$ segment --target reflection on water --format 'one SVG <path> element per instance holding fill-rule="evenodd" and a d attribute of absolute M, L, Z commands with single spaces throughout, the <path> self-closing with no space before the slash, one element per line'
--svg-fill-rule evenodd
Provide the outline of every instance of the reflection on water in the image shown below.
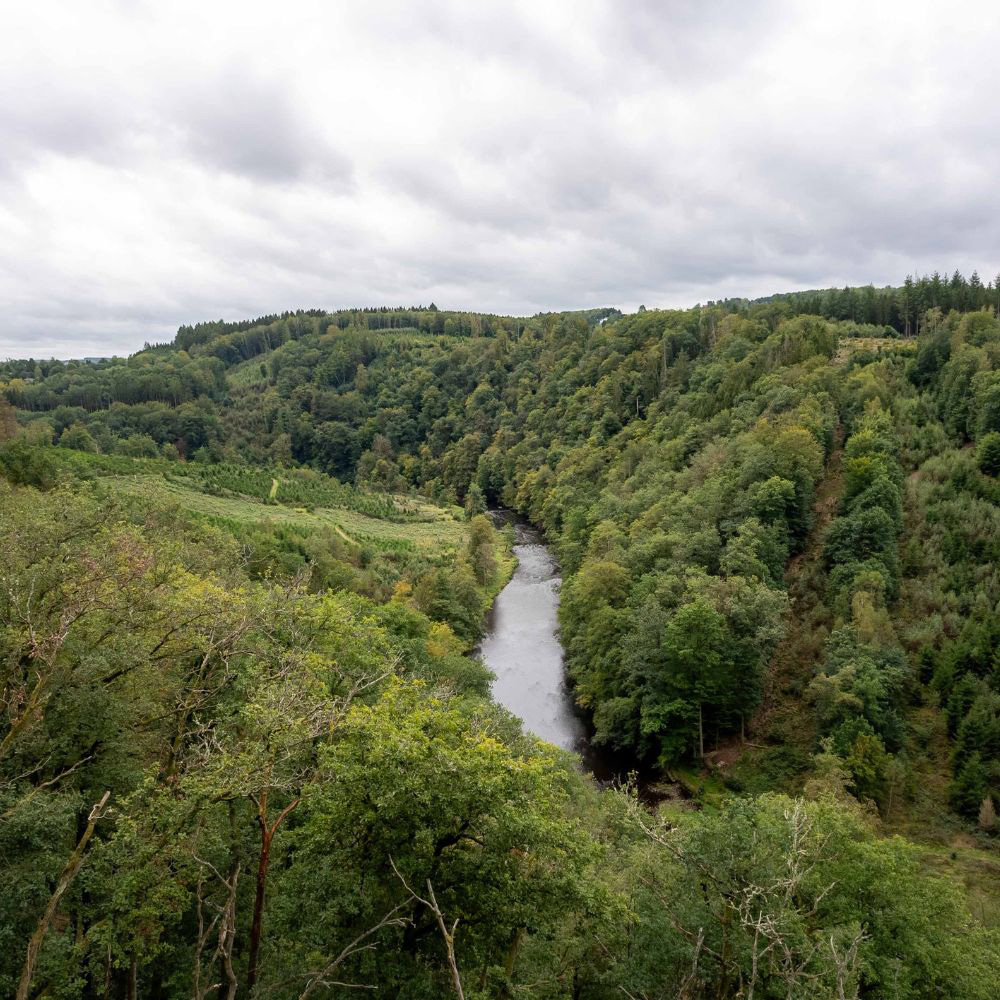
<path fill-rule="evenodd" d="M 641 799 L 648 804 L 686 797 L 685 791 L 668 776 L 655 770 L 639 768 L 633 759 L 598 748 L 590 744 L 587 728 L 574 709 L 574 702 L 566 684 L 562 647 L 558 638 L 559 572 L 554 559 L 536 531 L 507 510 L 489 512 L 497 525 L 512 525 L 515 532 L 514 554 L 519 561 L 514 575 L 495 601 L 488 623 L 489 630 L 479 647 L 481 657 L 496 677 L 492 687 L 493 698 L 522 720 L 525 729 L 542 739 L 580 755 L 580 765 L 604 786 L 634 777 Z"/>
<path fill-rule="evenodd" d="M 493 697 L 523 721 L 525 729 L 544 740 L 581 755 L 583 766 L 601 780 L 606 781 L 628 770 L 590 746 L 585 725 L 575 711 L 572 697 L 566 685 L 562 647 L 557 635 L 560 575 L 555 560 L 535 530 L 506 511 L 491 512 L 497 524 L 512 524 L 515 532 L 514 553 L 519 563 L 511 580 L 496 599 L 488 624 L 489 631 L 480 644 L 480 655 L 496 677 L 492 687 Z"/>
<path fill-rule="evenodd" d="M 569 750 L 584 751 L 587 743 L 585 726 L 573 711 L 572 700 L 565 683 L 562 648 L 556 633 L 560 578 L 555 561 L 533 530 L 522 524 L 515 524 L 516 541 L 514 551 L 518 564 L 512 579 L 497 598 L 490 619 L 490 630 L 480 645 L 481 657 L 496 676 L 492 689 L 494 698 L 523 720 L 526 729 L 542 739 Z"/>

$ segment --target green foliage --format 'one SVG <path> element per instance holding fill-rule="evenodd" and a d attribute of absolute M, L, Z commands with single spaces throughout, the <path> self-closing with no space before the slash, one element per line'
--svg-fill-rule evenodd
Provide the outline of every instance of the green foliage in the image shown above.
<path fill-rule="evenodd" d="M 551 935 L 576 913 L 611 907 L 610 899 L 596 888 L 591 870 L 605 859 L 601 851 L 565 813 L 567 779 L 552 751 L 537 747 L 520 754 L 506 746 L 487 714 L 472 715 L 428 698 L 419 688 L 395 686 L 376 705 L 354 709 L 343 722 L 338 739 L 323 751 L 315 781 L 304 790 L 304 805 L 291 840 L 292 862 L 281 883 L 285 897 L 277 905 L 275 933 L 283 944 L 276 982 L 317 965 L 317 954 L 330 953 L 395 905 L 407 901 L 407 884 L 425 893 L 428 878 L 449 921 L 458 921 L 458 951 L 469 976 L 493 965 L 502 977 L 504 956 L 527 925 L 534 934 Z M 405 983 L 413 996 L 441 996 L 447 989 L 433 914 L 417 908 L 412 925 L 393 931 L 375 956 L 362 955 L 351 965 L 350 979 L 385 985 Z"/>
<path fill-rule="evenodd" d="M 236 929 L 244 956 L 254 893 L 238 876 L 259 866 L 258 815 L 276 831 L 261 978 L 283 989 L 291 970 L 312 969 L 332 940 L 347 943 L 384 898 L 407 900 L 386 852 L 376 856 L 384 885 L 377 891 L 370 877 L 375 856 L 353 837 L 380 780 L 379 826 L 407 875 L 432 877 L 449 909 L 464 898 L 463 920 L 498 904 L 484 898 L 487 887 L 509 906 L 482 939 L 483 957 L 506 946 L 513 927 L 563 927 L 572 909 L 594 913 L 597 851 L 569 814 L 570 787 L 581 782 L 550 750 L 535 746 L 484 701 L 489 676 L 480 664 L 465 659 L 451 631 L 401 602 L 380 606 L 358 596 L 321 594 L 251 583 L 240 570 L 237 546 L 223 533 L 193 526 L 149 502 L 138 512 L 88 490 L 64 489 L 48 494 L 2 486 L 0 544 L 5 586 L 0 597 L 0 660 L 4 692 L 19 691 L 0 729 L 0 868 L 9 890 L 0 909 L 5 947 L 0 963 L 0 990 L 12 994 L 33 931 L 91 807 L 107 789 L 115 811 L 100 822 L 77 882 L 61 906 L 70 919 L 51 923 L 35 975 L 35 986 L 68 995 L 109 979 L 124 989 L 133 964 L 141 994 L 190 995 L 194 969 L 209 977 L 210 952 L 198 959 L 197 919 L 231 904 L 240 915 Z M 390 986 L 422 975 L 430 985 L 443 981 L 440 957 L 429 943 L 414 954 L 389 932 L 378 940 L 399 958 L 375 974 L 366 961 L 362 971 Z M 352 816 L 340 849 L 327 839 L 310 842 L 328 806 Z M 302 800 L 301 816 L 286 822 L 300 831 L 302 864 L 288 866 L 284 833 L 275 818 L 293 816 Z M 323 869 L 336 873 L 311 896 L 303 884 Z M 344 888 L 343 907 L 329 906 L 332 886 Z M 494 844 L 487 859 L 477 845 Z"/>
<path fill-rule="evenodd" d="M 981 310 L 987 289 L 958 277 L 886 289 L 843 289 L 623 317 L 609 310 L 512 319 L 424 309 L 298 313 L 181 328 L 175 343 L 104 363 L 4 362 L 0 377 L 16 412 L 0 411 L 0 665 L 5 711 L 0 727 L 0 994 L 12 994 L 34 932 L 96 801 L 111 800 L 44 935 L 32 995 L 192 997 L 219 991 L 286 997 L 338 995 L 344 982 L 408 998 L 447 996 L 451 980 L 427 881 L 453 934 L 466 996 L 575 1000 L 649 996 L 758 997 L 991 997 L 997 993 L 998 941 L 973 918 L 957 883 L 928 875 L 915 848 L 877 835 L 856 798 L 896 816 L 922 732 L 911 716 L 942 708 L 939 787 L 962 817 L 975 821 L 999 774 L 1000 498 L 966 441 L 983 446 L 997 430 L 997 322 Z M 574 695 L 593 721 L 596 742 L 663 769 L 736 741 L 781 677 L 767 668 L 787 621 L 786 567 L 796 604 L 815 590 L 811 661 L 788 683 L 814 706 L 816 725 L 804 741 L 753 748 L 727 781 L 701 777 L 700 810 L 662 806 L 660 815 L 588 783 L 571 759 L 535 741 L 488 699 L 490 673 L 467 651 L 499 580 L 496 531 L 482 513 L 488 501 L 514 507 L 544 530 L 562 565 L 561 633 Z M 814 531 L 832 512 L 839 424 L 847 427 L 839 508 L 828 531 Z M 801 782 L 815 799 L 727 794 Z M 916 352 L 888 342 L 921 328 Z M 813 730 L 825 748 L 807 775 Z M 417 493 L 467 509 L 430 506 Z M 797 579 L 801 558 L 817 571 Z"/>
<path fill-rule="evenodd" d="M 859 814 L 832 797 L 813 802 L 766 795 L 755 799 L 729 799 L 718 813 L 708 810 L 658 826 L 642 821 L 649 833 L 649 846 L 639 854 L 643 877 L 636 904 L 638 919 L 627 965 L 627 990 L 636 996 L 672 996 L 682 981 L 697 996 L 737 996 L 743 994 L 790 997 L 930 998 L 936 996 L 990 997 L 998 988 L 997 941 L 977 927 L 952 881 L 923 876 L 917 853 L 899 840 L 879 840 Z"/>
<path fill-rule="evenodd" d="M 99 450 L 97 443 L 87 429 L 80 424 L 72 424 L 62 431 L 58 443 L 61 447 L 73 449 L 79 451 L 95 453 Z"/>
<path fill-rule="evenodd" d="M 949 790 L 950 802 L 955 811 L 971 819 L 977 817 L 983 800 L 987 793 L 989 780 L 988 773 L 979 753 L 975 752 L 968 756 L 957 772 Z"/>
<path fill-rule="evenodd" d="M 51 488 L 57 480 L 57 465 L 46 449 L 33 445 L 24 437 L 19 437 L 0 443 L 0 473 L 13 484 L 33 486 L 43 490 Z"/>
<path fill-rule="evenodd" d="M 497 572 L 495 553 L 497 546 L 496 533 L 490 520 L 483 513 L 473 517 L 470 523 L 468 547 L 468 558 L 479 586 L 489 586 L 493 581 Z"/>
<path fill-rule="evenodd" d="M 996 431 L 990 431 L 981 438 L 977 446 L 976 457 L 978 467 L 984 474 L 995 477 L 1000 473 L 1000 434 Z"/>
<path fill-rule="evenodd" d="M 464 504 L 464 508 L 470 519 L 478 515 L 486 512 L 486 502 L 483 492 L 478 483 L 473 482 L 467 491 Z"/>

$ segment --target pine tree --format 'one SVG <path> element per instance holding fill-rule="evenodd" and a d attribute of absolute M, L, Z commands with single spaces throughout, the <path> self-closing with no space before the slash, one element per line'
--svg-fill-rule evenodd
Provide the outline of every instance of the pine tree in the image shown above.
<path fill-rule="evenodd" d="M 970 818 L 977 815 L 982 801 L 987 792 L 988 780 L 986 769 L 978 752 L 973 752 L 955 776 L 950 789 L 950 802 L 955 811 Z"/>
<path fill-rule="evenodd" d="M 980 277 L 975 269 L 969 281 L 969 296 L 970 300 L 969 305 L 971 309 L 977 310 L 982 308 L 985 303 L 984 288 Z"/>
<path fill-rule="evenodd" d="M 908 275 L 899 294 L 899 304 L 898 308 L 903 324 L 903 330 L 904 336 L 909 337 L 911 334 L 911 323 L 915 306 L 915 297 L 914 282 L 912 277 Z"/>

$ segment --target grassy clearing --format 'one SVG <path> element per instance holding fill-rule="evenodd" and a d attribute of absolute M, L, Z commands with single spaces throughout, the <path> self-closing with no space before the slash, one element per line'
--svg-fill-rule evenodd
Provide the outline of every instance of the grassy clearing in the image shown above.
<path fill-rule="evenodd" d="M 192 513 L 248 524 L 288 525 L 305 532 L 331 529 L 348 541 L 360 544 L 368 542 L 380 548 L 406 548 L 436 554 L 458 550 L 465 542 L 465 527 L 452 512 L 412 498 L 406 498 L 407 508 L 422 519 L 400 523 L 376 518 L 346 508 L 326 507 L 306 508 L 269 504 L 248 496 L 227 496 L 211 495 L 156 475 L 137 475 L 108 479 L 109 486 L 127 495 L 169 501 Z"/>
<path fill-rule="evenodd" d="M 490 605 L 510 581 L 517 566 L 517 560 L 512 551 L 513 541 L 512 535 L 502 531 L 497 531 L 496 535 L 497 543 L 495 549 L 495 555 L 497 570 L 493 581 L 486 589 L 486 597 Z"/>
<path fill-rule="evenodd" d="M 237 364 L 226 372 L 226 378 L 229 385 L 233 387 L 249 387 L 266 384 L 268 380 L 267 366 L 264 360 L 266 354 Z M 263 366 L 264 372 L 260 371 Z"/>
<path fill-rule="evenodd" d="M 854 354 L 866 351 L 874 352 L 901 349 L 909 351 L 916 351 L 916 340 L 910 340 L 894 338 L 886 338 L 864 337 L 852 338 L 844 337 L 839 340 L 836 354 L 832 357 L 835 364 L 843 364 Z"/>
<path fill-rule="evenodd" d="M 212 464 L 170 461 L 162 458 L 142 459 L 118 455 L 91 454 L 58 448 L 51 450 L 62 467 L 78 478 L 156 476 L 189 489 L 215 496 L 275 502 L 291 507 L 311 509 L 318 507 L 351 510 L 375 519 L 402 522 L 438 519 L 440 508 L 407 497 L 365 492 L 312 469 L 253 466 L 224 463 Z"/>

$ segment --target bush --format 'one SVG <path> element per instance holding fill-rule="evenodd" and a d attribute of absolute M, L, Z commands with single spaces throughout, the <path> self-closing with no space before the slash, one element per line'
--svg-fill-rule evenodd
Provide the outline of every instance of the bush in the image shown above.
<path fill-rule="evenodd" d="M 987 832 L 992 832 L 996 829 L 997 823 L 995 807 L 991 795 L 987 795 L 981 804 L 978 819 L 979 827 Z"/>
<path fill-rule="evenodd" d="M 139 458 L 156 458 L 160 454 L 156 443 L 153 438 L 145 434 L 139 434 L 117 441 L 116 450 L 119 454 Z"/>
<path fill-rule="evenodd" d="M 99 449 L 96 441 L 87 429 L 79 423 L 75 423 L 64 429 L 58 440 L 58 446 L 88 453 L 97 453 Z"/>
<path fill-rule="evenodd" d="M 32 445 L 23 437 L 14 439 L 0 446 L 0 473 L 15 485 L 28 485 L 43 489 L 50 489 L 57 482 L 56 465 L 51 456 L 41 447 Z"/>

